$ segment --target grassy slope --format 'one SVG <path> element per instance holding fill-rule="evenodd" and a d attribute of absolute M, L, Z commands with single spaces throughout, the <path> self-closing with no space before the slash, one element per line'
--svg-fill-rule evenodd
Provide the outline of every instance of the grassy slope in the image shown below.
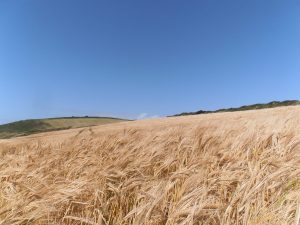
<path fill-rule="evenodd" d="M 27 135 L 43 132 L 49 131 L 53 131 L 66 129 L 83 127 L 99 125 L 124 121 L 125 120 L 115 118 L 95 117 L 67 117 L 63 118 L 53 118 L 43 119 L 25 120 L 11 123 L 2 125 L 0 125 L 0 139 L 9 138 Z"/>
<path fill-rule="evenodd" d="M 259 104 L 247 105 L 235 108 L 229 108 L 216 110 L 214 111 L 210 111 L 200 110 L 196 112 L 186 112 L 179 114 L 174 115 L 174 116 L 178 116 L 195 115 L 212 113 L 225 112 L 230 112 L 241 111 L 252 110 L 269 108 L 273 108 L 285 106 L 289 106 L 300 105 L 300 101 L 296 100 L 289 100 L 285 101 L 271 101 L 273 102 Z"/>
<path fill-rule="evenodd" d="M 58 131 L 32 138 L 27 137 L 0 141 L 0 224 L 6 225 L 10 224 L 19 225 L 27 224 L 40 225 L 49 224 L 72 225 L 76 224 L 87 225 L 93 224 L 122 225 L 220 225 L 280 225 L 299 224 L 300 218 L 300 107 L 280 107 L 282 108 L 229 113 L 221 113 L 120 123 L 64 132 Z"/>

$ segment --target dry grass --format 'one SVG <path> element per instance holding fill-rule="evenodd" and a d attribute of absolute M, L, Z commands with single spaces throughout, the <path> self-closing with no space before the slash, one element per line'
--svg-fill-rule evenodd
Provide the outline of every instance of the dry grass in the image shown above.
<path fill-rule="evenodd" d="M 279 224 L 299 224 L 300 218 L 300 107 L 281 108 L 246 112 L 226 113 L 123 123 L 98 127 L 50 133 L 26 138 L 19 138 L 0 142 L 0 225 L 33 224 L 87 224 L 118 225 L 127 224 L 138 225 L 143 224 L 151 225 L 176 224 L 180 225 L 213 224 Z"/>

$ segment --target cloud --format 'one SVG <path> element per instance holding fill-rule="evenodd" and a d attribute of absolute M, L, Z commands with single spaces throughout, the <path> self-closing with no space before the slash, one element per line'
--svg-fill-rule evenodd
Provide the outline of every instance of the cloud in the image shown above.
<path fill-rule="evenodd" d="M 160 118 L 160 116 L 158 115 L 155 115 L 148 117 L 153 119 L 157 118 Z"/>
<path fill-rule="evenodd" d="M 136 119 L 139 120 L 145 119 L 149 119 L 160 118 L 160 116 L 158 115 L 150 115 L 147 113 L 142 113 L 138 115 Z"/>
<path fill-rule="evenodd" d="M 148 113 L 142 113 L 137 116 L 137 120 L 139 120 L 146 119 L 148 115 Z"/>

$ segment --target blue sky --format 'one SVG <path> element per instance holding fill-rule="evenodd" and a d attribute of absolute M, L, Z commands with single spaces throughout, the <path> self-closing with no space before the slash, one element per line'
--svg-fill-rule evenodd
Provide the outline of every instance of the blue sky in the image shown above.
<path fill-rule="evenodd" d="M 147 116 L 163 116 L 182 112 L 204 109 L 208 110 L 276 100 L 300 99 L 300 1 L 258 0 L 245 1 L 241 0 L 218 1 L 214 0 L 192 1 L 172 0 L 118 0 L 79 1 L 75 0 L 26 0 L 20 1 L 0 0 L 0 123 L 29 118 L 81 115 L 115 116 L 135 118 L 147 114 Z"/>

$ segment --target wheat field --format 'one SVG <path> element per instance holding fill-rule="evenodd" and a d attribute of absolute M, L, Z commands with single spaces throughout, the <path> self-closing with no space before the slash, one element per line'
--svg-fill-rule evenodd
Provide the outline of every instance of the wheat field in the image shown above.
<path fill-rule="evenodd" d="M 247 224 L 251 225 L 262 224 L 282 225 L 287 224 L 299 224 L 300 220 L 300 106 L 296 106 L 243 112 L 223 113 L 128 122 L 81 129 L 53 132 L 0 141 L 0 225 L 35 224 L 122 225 L 174 225 Z"/>

